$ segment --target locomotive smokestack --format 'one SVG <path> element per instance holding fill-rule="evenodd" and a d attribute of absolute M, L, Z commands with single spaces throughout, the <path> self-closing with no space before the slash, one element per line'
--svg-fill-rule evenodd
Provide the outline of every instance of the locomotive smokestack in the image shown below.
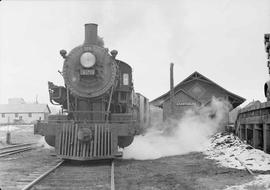
<path fill-rule="evenodd" d="M 97 29 L 98 25 L 93 23 L 88 23 L 90 24 L 85 24 L 85 39 L 84 44 L 92 44 L 97 45 Z"/>

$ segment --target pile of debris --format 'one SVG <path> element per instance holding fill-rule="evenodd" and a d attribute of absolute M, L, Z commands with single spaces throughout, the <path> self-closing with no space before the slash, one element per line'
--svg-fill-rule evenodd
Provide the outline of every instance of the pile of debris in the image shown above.
<path fill-rule="evenodd" d="M 270 170 L 270 155 L 265 153 L 261 150 L 255 149 L 251 146 L 244 143 L 236 136 L 232 134 L 218 133 L 210 139 L 210 143 L 207 149 L 204 153 L 208 157 L 206 158 L 217 160 L 220 165 L 226 167 L 234 168 L 239 169 L 243 169 L 258 170 L 265 171 Z"/>
<path fill-rule="evenodd" d="M 230 186 L 229 186 L 223 190 L 236 190 L 253 189 L 258 189 L 262 190 L 267 189 L 265 190 L 269 189 L 268 190 L 270 189 L 270 175 L 260 175 L 256 176 L 254 180 L 251 181 L 240 185 Z"/>

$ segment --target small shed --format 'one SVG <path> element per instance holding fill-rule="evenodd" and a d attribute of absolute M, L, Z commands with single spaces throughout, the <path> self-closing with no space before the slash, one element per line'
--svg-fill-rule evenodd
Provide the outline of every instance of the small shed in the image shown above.
<path fill-rule="evenodd" d="M 237 107 L 245 101 L 245 99 L 225 89 L 203 75 L 196 71 L 174 87 L 174 109 L 176 117 L 181 117 L 184 112 L 188 109 L 193 107 L 197 105 L 199 106 L 206 105 L 211 102 L 213 96 L 217 98 L 222 98 L 226 100 L 231 104 L 233 108 Z M 151 101 L 150 105 L 159 107 L 163 109 L 163 120 L 166 120 L 171 115 L 170 92 L 169 90 L 168 92 Z"/>

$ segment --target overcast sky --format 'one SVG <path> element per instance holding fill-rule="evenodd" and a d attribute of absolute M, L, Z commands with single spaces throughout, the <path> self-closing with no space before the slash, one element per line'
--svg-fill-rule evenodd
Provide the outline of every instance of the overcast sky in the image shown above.
<path fill-rule="evenodd" d="M 104 38 L 105 44 L 110 50 L 114 49 L 118 50 L 118 58 L 130 64 L 133 68 L 135 90 L 152 100 L 169 90 L 169 68 L 170 62 L 174 62 L 175 84 L 177 84 L 194 72 L 197 71 L 228 90 L 247 99 L 247 102 L 258 99 L 264 102 L 263 88 L 264 82 L 269 79 L 268 70 L 266 66 L 266 54 L 264 48 L 264 33 L 270 33 L 270 0 L 174 0 L 166 1 L 150 0 L 126 1 L 122 0 L 112 1 L 25 1 L 4 1 L 0 2 L 0 103 L 7 103 L 7 99 L 13 97 L 21 97 L 30 103 L 38 95 L 39 102 L 49 103 L 47 81 L 51 81 L 56 84 L 63 85 L 63 79 L 57 71 L 62 70 L 63 60 L 59 54 L 59 50 L 64 49 L 69 51 L 76 46 L 82 44 L 84 40 L 84 23 L 97 23 L 99 27 L 99 36 Z"/>

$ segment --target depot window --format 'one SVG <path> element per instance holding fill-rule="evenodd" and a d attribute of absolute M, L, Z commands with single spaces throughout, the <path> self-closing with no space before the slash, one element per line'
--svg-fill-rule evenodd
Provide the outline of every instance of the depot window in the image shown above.
<path fill-rule="evenodd" d="M 18 113 L 15 113 L 15 117 L 18 117 Z"/>
<path fill-rule="evenodd" d="M 2 118 L 5 118 L 5 114 L 3 112 L 2 114 Z"/>
<path fill-rule="evenodd" d="M 28 117 L 32 117 L 32 113 L 28 113 Z"/>

